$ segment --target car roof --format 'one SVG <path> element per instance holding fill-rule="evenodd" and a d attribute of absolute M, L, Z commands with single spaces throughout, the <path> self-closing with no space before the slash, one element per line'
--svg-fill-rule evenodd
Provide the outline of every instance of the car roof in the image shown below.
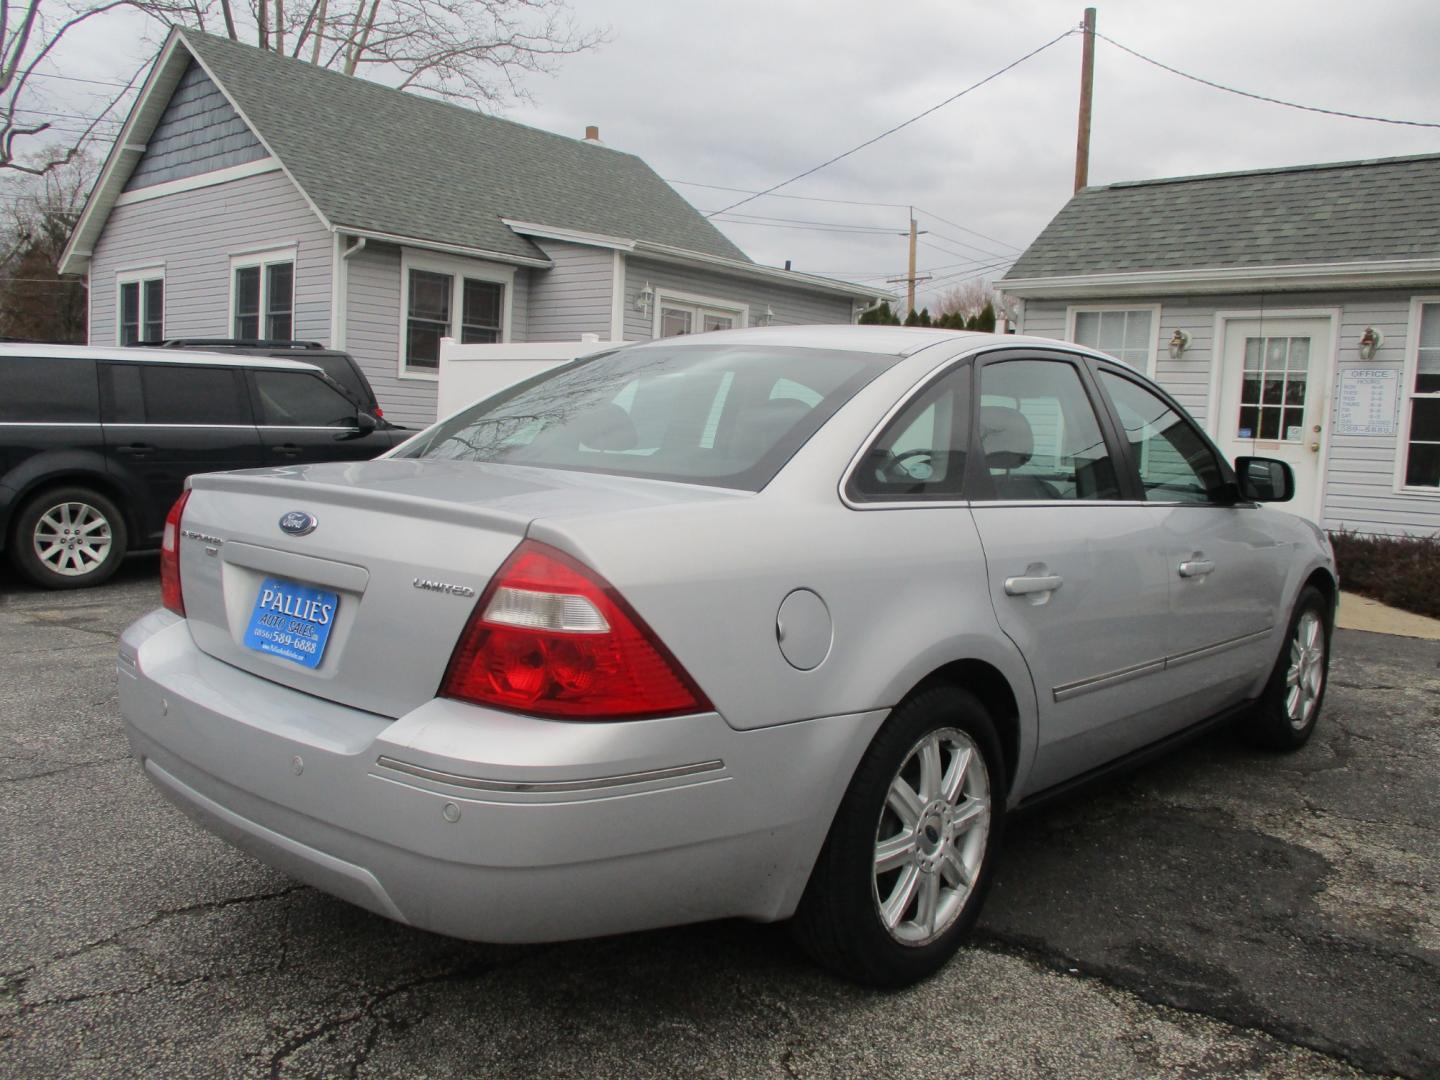
<path fill-rule="evenodd" d="M 0 357 L 12 356 L 42 358 L 87 358 L 130 362 L 219 366 L 287 370 L 322 371 L 315 365 L 291 358 L 262 356 L 232 352 L 222 353 L 211 351 L 158 348 L 6 343 L 0 345 Z"/>
<path fill-rule="evenodd" d="M 949 342 L 968 350 L 990 346 L 1036 347 L 1053 348 L 1063 346 L 1069 351 L 1091 351 L 1078 349 L 1073 344 L 1048 338 L 919 327 L 872 325 L 823 324 L 815 325 L 755 327 L 683 336 L 684 343 L 719 344 L 725 343 L 798 347 L 907 356 L 934 345 Z M 632 347 L 675 347 L 680 340 L 670 336 Z"/>

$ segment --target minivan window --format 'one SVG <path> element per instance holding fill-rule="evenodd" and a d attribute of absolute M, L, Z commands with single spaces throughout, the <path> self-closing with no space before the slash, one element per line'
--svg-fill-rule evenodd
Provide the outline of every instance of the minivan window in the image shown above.
<path fill-rule="evenodd" d="M 269 371 L 255 370 L 253 374 L 260 404 L 260 423 L 267 425 L 309 427 L 354 426 L 356 419 L 356 405 L 318 376 L 301 372 Z"/>
<path fill-rule="evenodd" d="M 61 423 L 94 423 L 98 421 L 98 387 L 94 360 L 65 357 L 12 357 L 0 357 L 0 422 Z"/>
<path fill-rule="evenodd" d="M 157 363 L 139 365 L 145 409 L 145 422 L 150 424 L 221 425 L 247 424 L 251 422 L 234 369 L 220 366 L 190 366 Z"/>
<path fill-rule="evenodd" d="M 398 456 L 503 463 L 614 474 L 759 490 L 826 420 L 855 393 L 898 359 L 894 356 L 800 348 L 679 344 L 622 350 L 583 359 L 545 373 L 478 404 L 418 437 Z"/>

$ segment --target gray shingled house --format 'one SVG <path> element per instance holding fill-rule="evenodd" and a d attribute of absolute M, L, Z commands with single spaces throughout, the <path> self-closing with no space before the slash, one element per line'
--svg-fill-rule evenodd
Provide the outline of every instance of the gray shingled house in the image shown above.
<path fill-rule="evenodd" d="M 1000 286 L 1021 301 L 1021 331 L 1100 347 L 1153 376 L 1194 414 L 1226 453 L 1277 456 L 1290 461 L 1298 479 L 1294 509 L 1334 529 L 1433 534 L 1440 526 L 1440 154 L 1123 183 L 1083 189 L 1063 208 L 1005 276 Z"/>
<path fill-rule="evenodd" d="M 439 338 L 446 336 L 468 342 L 554 342 L 596 333 L 602 340 L 631 340 L 744 325 L 848 322 L 877 296 L 874 289 L 755 264 L 639 159 L 591 140 L 569 138 L 318 69 L 310 64 L 200 33 L 174 30 L 124 125 L 62 260 L 61 271 L 88 277 L 92 345 L 183 337 L 300 338 L 349 350 L 366 369 L 387 416 L 405 423 L 434 420 Z"/>

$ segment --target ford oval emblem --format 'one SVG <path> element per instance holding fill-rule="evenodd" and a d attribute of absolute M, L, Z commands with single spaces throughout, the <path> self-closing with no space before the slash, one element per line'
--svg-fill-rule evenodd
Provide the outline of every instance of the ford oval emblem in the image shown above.
<path fill-rule="evenodd" d="M 279 528 L 288 535 L 297 536 L 304 536 L 314 531 L 318 524 L 317 519 L 311 514 L 301 511 L 291 511 L 283 515 L 279 521 Z"/>

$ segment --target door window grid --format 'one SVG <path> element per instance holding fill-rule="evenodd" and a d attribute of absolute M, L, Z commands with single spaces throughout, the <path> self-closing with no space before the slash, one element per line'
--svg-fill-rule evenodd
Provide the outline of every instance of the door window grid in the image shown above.
<path fill-rule="evenodd" d="M 695 304 L 688 304 L 665 301 L 660 304 L 660 319 L 659 336 L 663 338 L 705 332 L 733 329 L 738 325 L 738 314 L 733 311 L 723 310 Z"/>
<path fill-rule="evenodd" d="M 1424 303 L 1419 306 L 1418 348 L 1413 382 L 1407 389 L 1409 416 L 1404 482 L 1406 486 L 1440 488 L 1440 303 Z"/>
<path fill-rule="evenodd" d="M 1074 342 L 1099 350 L 1142 372 L 1148 371 L 1153 347 L 1152 311 L 1144 309 L 1130 310 L 1079 310 L 1075 312 L 1074 329 Z"/>
<path fill-rule="evenodd" d="M 1299 443 L 1304 439 L 1304 410 L 1310 354 L 1310 337 L 1246 337 L 1244 367 L 1235 437 L 1242 440 L 1266 440 Z"/>

